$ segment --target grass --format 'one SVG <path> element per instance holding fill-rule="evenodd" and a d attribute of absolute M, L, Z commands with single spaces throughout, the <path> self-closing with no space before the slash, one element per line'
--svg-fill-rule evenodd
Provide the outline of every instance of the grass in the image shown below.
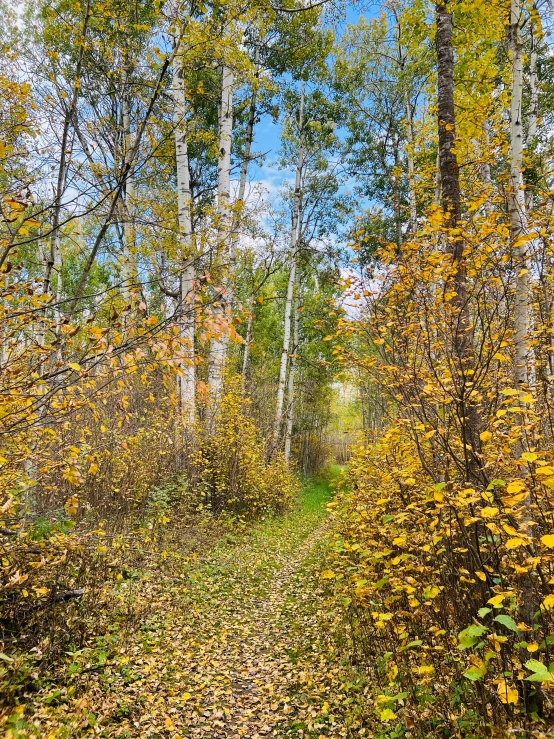
<path fill-rule="evenodd" d="M 348 667 L 335 641 L 336 612 L 320 579 L 324 556 L 326 507 L 344 470 L 341 466 L 331 466 L 318 476 L 304 479 L 296 504 L 283 516 L 268 516 L 253 523 L 224 527 L 210 545 L 196 553 L 178 549 L 178 539 L 171 541 L 175 550 L 145 566 L 136 583 L 126 580 L 107 585 L 102 595 L 105 618 L 98 637 L 69 657 L 51 682 L 46 680 L 0 726 L 19 739 L 42 736 L 77 739 L 91 734 L 92 728 L 103 737 L 165 736 L 182 739 L 194 726 L 200 737 L 213 737 L 212 719 L 205 709 L 215 706 L 243 727 L 246 737 L 268 724 L 279 737 L 336 737 L 336 725 L 346 731 L 351 707 L 359 701 L 351 688 Z"/>
<path fill-rule="evenodd" d="M 332 499 L 334 492 L 334 488 L 340 479 L 345 468 L 339 465 L 330 465 L 320 474 L 316 476 L 306 478 L 303 483 L 302 496 L 302 507 L 304 512 L 309 513 L 322 510 L 328 502 Z"/>

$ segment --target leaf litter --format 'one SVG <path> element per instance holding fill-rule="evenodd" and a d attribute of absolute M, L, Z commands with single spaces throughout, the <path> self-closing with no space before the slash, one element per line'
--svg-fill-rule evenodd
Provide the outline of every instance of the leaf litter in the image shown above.
<path fill-rule="evenodd" d="M 135 583 L 123 583 L 112 596 L 118 600 L 117 614 L 93 654 L 88 650 L 75 654 L 63 680 L 64 687 L 40 692 L 8 722 L 8 737 L 146 737 L 172 739 L 191 737 L 217 739 L 280 737 L 330 738 L 367 736 L 361 707 L 368 689 L 363 678 L 348 665 L 347 635 L 321 575 L 327 526 L 321 506 L 311 512 L 298 507 L 284 517 L 267 519 L 237 537 L 225 537 L 206 555 L 189 561 L 184 571 L 145 572 Z"/>

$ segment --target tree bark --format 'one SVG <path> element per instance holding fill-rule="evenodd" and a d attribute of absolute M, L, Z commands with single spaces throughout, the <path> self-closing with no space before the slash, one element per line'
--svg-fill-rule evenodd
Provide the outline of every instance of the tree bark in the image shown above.
<path fill-rule="evenodd" d="M 241 387 L 244 392 L 246 386 L 246 380 L 250 347 L 252 338 L 252 326 L 254 317 L 253 312 L 254 306 L 254 302 L 252 299 L 248 315 L 246 335 L 244 345 L 242 364 L 241 381 Z"/>
<path fill-rule="evenodd" d="M 230 186 L 231 150 L 233 119 L 233 96 L 234 74 L 229 67 L 223 66 L 222 75 L 219 144 L 218 181 L 218 199 L 217 203 L 219 241 L 223 243 L 224 254 L 229 263 L 224 266 L 224 275 L 219 293 L 215 296 L 213 305 L 215 328 L 215 334 L 211 341 L 208 375 L 208 382 L 211 398 L 216 401 L 221 396 L 229 341 L 229 329 L 231 322 L 233 256 L 233 241 L 230 205 Z"/>
<path fill-rule="evenodd" d="M 289 252 L 291 261 L 285 305 L 283 328 L 284 326 L 278 385 L 276 407 L 273 434 L 273 449 L 277 449 L 280 440 L 287 372 L 291 330 L 291 316 L 294 287 L 296 276 L 296 255 L 299 221 L 300 223 L 301 199 L 301 186 L 304 157 L 303 129 L 304 123 L 304 96 L 305 84 L 302 80 L 298 119 L 299 129 L 299 143 L 298 158 L 295 179 L 295 186 L 293 202 L 293 213 Z"/>
<path fill-rule="evenodd" d="M 251 160 L 251 151 L 253 140 L 253 133 L 256 120 L 257 104 L 258 87 L 260 71 L 259 64 L 259 46 L 257 45 L 255 51 L 254 63 L 255 65 L 255 75 L 250 102 L 244 153 L 244 157 L 241 168 L 238 192 L 238 201 L 242 204 L 244 200 L 248 167 Z"/>
<path fill-rule="evenodd" d="M 123 224 L 124 238 L 122 261 L 122 293 L 126 303 L 130 303 L 132 287 L 137 281 L 136 245 L 136 236 L 134 222 L 133 201 L 135 193 L 133 170 L 129 159 L 132 148 L 129 95 L 127 87 L 128 79 L 128 70 L 127 67 L 124 71 L 124 86 L 122 98 L 122 119 L 124 152 L 123 153 L 123 164 L 128 170 L 122 201 L 124 222 Z"/>
<path fill-rule="evenodd" d="M 408 174 L 409 219 L 408 232 L 414 232 L 417 228 L 417 198 L 415 186 L 415 168 L 413 152 L 414 133 L 413 130 L 413 114 L 412 107 L 408 99 L 406 102 L 406 133 L 408 146 L 406 150 L 407 154 Z"/>
<path fill-rule="evenodd" d="M 529 263 L 531 242 L 528 238 L 528 229 L 523 180 L 523 117 L 522 113 L 523 89 L 523 44 L 521 30 L 521 0 L 511 0 L 510 15 L 510 37 L 512 56 L 512 92 L 510 114 L 511 123 L 510 140 L 511 147 L 510 158 L 510 185 L 508 199 L 513 259 L 516 278 L 514 309 L 514 334 L 515 362 L 514 372 L 516 383 L 523 390 L 529 385 L 530 366 L 533 362 L 533 353 L 529 345 L 531 301 L 529 283 Z"/>
<path fill-rule="evenodd" d="M 452 272 L 449 278 L 453 295 L 451 303 L 452 325 L 451 359 L 453 367 L 452 375 L 457 395 L 457 413 L 460 426 L 465 465 L 466 481 L 483 485 L 488 483 L 480 458 L 481 448 L 479 434 L 481 426 L 479 411 L 471 397 L 475 359 L 473 347 L 473 331 L 471 320 L 463 238 L 457 233 L 461 220 L 461 198 L 459 168 L 455 147 L 456 135 L 456 123 L 454 101 L 454 60 L 452 40 L 452 17 L 446 3 L 436 3 L 436 38 L 438 99 L 439 169 L 445 226 L 451 230 L 447 242 L 447 249 L 452 258 Z"/>
<path fill-rule="evenodd" d="M 291 451 L 292 435 L 294 416 L 295 385 L 297 362 L 297 356 L 299 344 L 299 321 L 300 317 L 299 310 L 299 298 L 300 286 L 297 280 L 293 309 L 293 319 L 294 323 L 292 352 L 290 362 L 287 392 L 287 400 L 286 423 L 284 451 L 284 456 L 287 463 L 290 461 Z"/>
<path fill-rule="evenodd" d="M 187 141 L 187 103 L 181 57 L 176 53 L 173 63 L 174 132 L 175 142 L 177 182 L 178 216 L 178 240 L 179 252 L 182 264 L 180 273 L 178 319 L 179 336 L 181 341 L 183 354 L 182 374 L 178 379 L 179 398 L 182 416 L 186 426 L 191 426 L 195 419 L 195 351 L 194 340 L 195 318 L 195 266 L 192 228 L 190 174 Z"/>

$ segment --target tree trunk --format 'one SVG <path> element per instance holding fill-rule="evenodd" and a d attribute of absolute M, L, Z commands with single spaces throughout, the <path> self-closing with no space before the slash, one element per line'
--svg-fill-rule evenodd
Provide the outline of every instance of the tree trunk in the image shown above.
<path fill-rule="evenodd" d="M 242 204 L 244 200 L 248 167 L 251 160 L 251 151 L 253 140 L 253 135 L 256 118 L 258 86 L 260 73 L 259 62 L 259 46 L 257 45 L 255 51 L 254 63 L 255 65 L 255 75 L 250 102 L 244 153 L 244 157 L 241 168 L 238 192 L 238 202 Z"/>
<path fill-rule="evenodd" d="M 510 17 L 510 36 L 512 56 L 512 93 L 510 114 L 511 124 L 510 138 L 511 148 L 510 173 L 510 185 L 508 199 L 512 248 L 516 278 L 514 316 L 515 381 L 522 390 L 528 386 L 530 365 L 533 361 L 533 353 L 528 344 L 530 329 L 530 315 L 531 305 L 529 283 L 529 255 L 531 243 L 528 239 L 528 229 L 523 182 L 523 117 L 522 113 L 523 87 L 523 45 L 521 31 L 521 0 L 511 0 Z"/>
<path fill-rule="evenodd" d="M 488 483 L 480 458 L 481 447 L 479 434 L 481 426 L 479 411 L 471 397 L 474 365 L 473 334 L 470 311 L 463 239 L 455 232 L 448 235 L 447 248 L 452 257 L 452 273 L 449 279 L 453 295 L 452 302 L 451 347 L 453 370 L 452 374 L 457 396 L 457 413 L 459 420 L 467 481 L 484 485 Z M 438 66 L 438 99 L 439 169 L 445 226 L 450 229 L 458 229 L 461 221 L 461 198 L 458 161 L 455 149 L 456 138 L 454 96 L 454 61 L 452 41 L 452 17 L 445 3 L 437 3 L 436 8 L 436 47 Z"/>
<path fill-rule="evenodd" d="M 134 222 L 133 201 L 135 192 L 133 170 L 131 166 L 130 157 L 132 149 L 129 99 L 130 97 L 127 87 L 128 77 L 128 70 L 124 69 L 124 87 L 122 99 L 122 117 L 124 153 L 123 160 L 124 169 L 129 168 L 125 183 L 123 202 L 124 232 L 124 242 L 122 260 L 122 293 L 127 304 L 131 301 L 131 291 L 137 280 L 136 245 L 136 236 Z"/>
<path fill-rule="evenodd" d="M 285 303 L 283 341 L 280 364 L 276 408 L 273 435 L 273 449 L 277 450 L 281 433 L 281 429 L 286 382 L 291 329 L 290 323 L 292 307 L 294 287 L 296 276 L 296 255 L 298 231 L 301 207 L 301 182 L 304 159 L 303 130 L 304 102 L 304 94 L 305 84 L 302 80 L 298 120 L 299 126 L 299 144 L 298 159 L 295 178 L 295 185 L 293 205 L 293 212 L 289 252 L 291 261 L 286 299 Z"/>
<path fill-rule="evenodd" d="M 248 314 L 246 335 L 245 339 L 242 364 L 241 385 L 242 390 L 244 391 L 246 387 L 246 380 L 250 347 L 252 336 L 252 327 L 254 316 L 253 314 L 254 302 L 255 301 L 251 300 L 250 309 Z"/>
<path fill-rule="evenodd" d="M 297 362 L 297 355 L 299 344 L 299 299 L 300 285 L 297 283 L 293 309 L 293 319 L 294 323 L 292 353 L 290 361 L 290 365 L 288 381 L 287 396 L 286 427 L 285 433 L 284 456 L 287 463 L 290 461 L 292 436 L 294 413 L 294 403 L 295 381 Z"/>
<path fill-rule="evenodd" d="M 182 65 L 182 58 L 175 54 L 173 65 L 174 131 L 175 140 L 178 202 L 178 239 L 179 251 L 182 264 L 180 276 L 178 318 L 179 336 L 181 340 L 184 357 L 182 367 L 182 375 L 178 378 L 180 406 L 184 422 L 188 427 L 194 423 L 195 415 L 195 349 L 194 345 L 195 311 L 195 268 L 192 230 L 190 178 L 186 130 L 187 104 Z"/>
<path fill-rule="evenodd" d="M 218 232 L 219 239 L 223 244 L 223 251 L 228 264 L 223 266 L 225 273 L 219 293 L 215 296 L 213 309 L 215 326 L 215 334 L 211 341 L 208 380 L 211 398 L 217 401 L 222 392 L 225 366 L 229 341 L 229 328 L 231 321 L 233 255 L 233 240 L 231 230 L 230 189 L 231 150 L 233 119 L 233 90 L 234 78 L 233 71 L 225 65 L 222 71 L 221 103 L 220 116 L 218 178 L 218 201 L 217 205 L 219 225 Z"/>
<path fill-rule="evenodd" d="M 256 118 L 258 85 L 260 71 L 259 64 L 259 46 L 257 45 L 255 51 L 254 63 L 255 65 L 255 80 L 253 85 L 252 94 L 250 102 L 243 162 L 242 161 L 238 192 L 238 201 L 239 207 L 243 205 L 244 201 L 248 168 L 251 158 L 251 151 L 253 140 L 253 135 Z M 246 378 L 252 330 L 254 299 L 253 297 L 250 302 L 250 309 L 248 314 L 246 335 L 243 353 L 241 380 L 241 387 L 244 392 L 246 385 Z"/>
<path fill-rule="evenodd" d="M 415 185 L 415 167 L 413 153 L 414 132 L 413 131 L 413 114 L 412 107 L 408 99 L 406 101 L 406 132 L 408 145 L 406 149 L 408 169 L 408 186 L 409 208 L 409 218 L 408 233 L 413 232 L 417 230 L 417 199 Z"/>

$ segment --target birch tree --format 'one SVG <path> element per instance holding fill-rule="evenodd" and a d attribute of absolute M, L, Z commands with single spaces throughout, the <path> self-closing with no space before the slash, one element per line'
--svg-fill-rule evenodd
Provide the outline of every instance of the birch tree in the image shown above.
<path fill-rule="evenodd" d="M 292 350 L 290 358 L 290 364 L 287 387 L 287 404 L 285 418 L 285 428 L 284 457 L 286 462 L 290 462 L 294 416 L 295 394 L 296 389 L 295 385 L 299 346 L 300 332 L 300 294 L 301 286 L 300 281 L 297 277 L 295 288 L 293 311 L 293 331 Z"/>
<path fill-rule="evenodd" d="M 288 279 L 283 321 L 283 341 L 281 353 L 273 434 L 273 447 L 277 448 L 280 440 L 286 384 L 291 334 L 291 316 L 296 278 L 298 231 L 301 218 L 302 196 L 302 179 L 304 163 L 304 109 L 305 83 L 303 79 L 301 85 L 297 120 L 298 132 L 298 156 L 295 175 L 292 209 L 292 220 L 289 247 L 290 270 Z"/>
<path fill-rule="evenodd" d="M 522 12 L 520 0 L 511 0 L 510 11 L 510 42 L 512 58 L 512 89 L 510 111 L 510 187 L 508 199 L 511 237 L 516 278 L 514 313 L 515 380 L 523 390 L 528 386 L 533 358 L 533 351 L 529 345 L 530 323 L 530 288 L 529 284 L 530 250 L 532 240 L 529 236 L 523 182 L 523 154 L 524 150 L 523 127 L 523 43 L 521 30 Z"/>
<path fill-rule="evenodd" d="M 231 152 L 233 121 L 233 95 L 234 75 L 232 69 L 224 63 L 222 68 L 218 156 L 217 219 L 217 238 L 222 247 L 224 264 L 224 275 L 214 299 L 214 335 L 211 341 L 210 352 L 208 382 L 211 399 L 216 400 L 221 395 L 229 342 L 229 330 L 231 323 L 232 297 L 232 278 L 234 255 L 230 193 Z"/>
<path fill-rule="evenodd" d="M 179 304 L 177 309 L 179 332 L 184 356 L 182 364 L 182 373 L 179 377 L 179 392 L 181 409 L 185 423 L 190 427 L 195 421 L 195 352 L 194 339 L 195 319 L 195 260 L 192 231 L 190 178 L 187 141 L 187 104 L 182 57 L 182 48 L 179 54 L 180 39 L 177 35 L 174 39 L 174 53 L 172 76 L 172 90 L 174 102 L 174 113 L 173 117 L 177 182 L 178 247 L 181 262 L 178 297 Z"/>

